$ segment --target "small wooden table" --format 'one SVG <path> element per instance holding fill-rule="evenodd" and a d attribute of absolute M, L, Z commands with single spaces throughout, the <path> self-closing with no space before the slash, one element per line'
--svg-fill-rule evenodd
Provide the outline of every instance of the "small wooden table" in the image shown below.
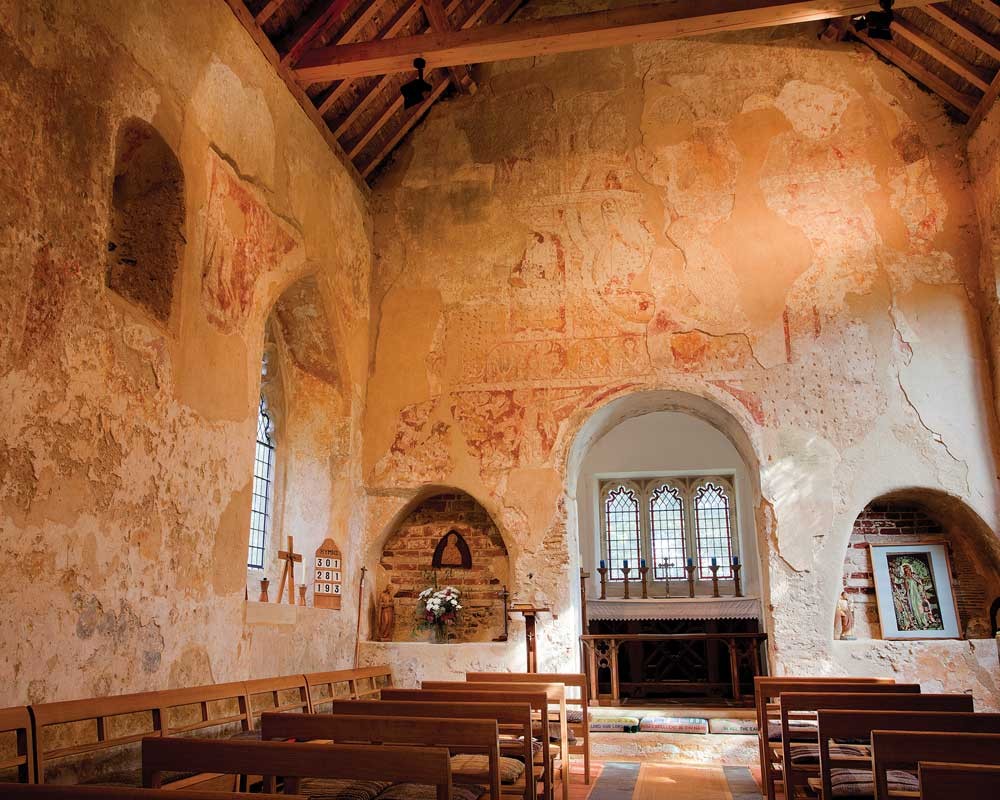
<path fill-rule="evenodd" d="M 540 613 L 551 613 L 551 609 L 544 607 L 538 607 L 516 604 L 510 607 L 510 612 L 523 614 L 525 620 L 526 632 L 527 673 L 538 673 L 536 626 L 536 616 Z"/>

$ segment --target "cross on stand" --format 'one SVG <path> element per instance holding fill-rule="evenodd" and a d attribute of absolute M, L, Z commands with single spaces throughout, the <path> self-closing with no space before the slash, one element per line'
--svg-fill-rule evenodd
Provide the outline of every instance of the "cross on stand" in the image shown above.
<path fill-rule="evenodd" d="M 510 611 L 524 615 L 525 623 L 527 662 L 527 673 L 534 673 L 538 671 L 536 630 L 536 617 L 538 613 L 550 613 L 552 609 L 520 604 L 510 605 Z"/>
<path fill-rule="evenodd" d="M 294 606 L 294 588 L 295 584 L 294 577 L 295 563 L 302 563 L 302 555 L 298 554 L 293 551 L 293 538 L 290 534 L 287 538 L 287 550 L 279 550 L 278 555 L 279 560 L 285 561 L 279 584 L 277 595 L 277 602 L 281 603 L 281 598 L 286 581 L 288 579 L 288 603 Z"/>

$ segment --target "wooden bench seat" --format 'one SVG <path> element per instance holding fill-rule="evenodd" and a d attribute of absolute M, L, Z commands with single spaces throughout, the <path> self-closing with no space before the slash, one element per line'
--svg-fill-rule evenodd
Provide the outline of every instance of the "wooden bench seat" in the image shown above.
<path fill-rule="evenodd" d="M 1000 733 L 874 730 L 872 734 L 872 756 L 876 800 L 887 800 L 892 797 L 919 797 L 919 791 L 890 791 L 889 771 L 917 771 L 919 762 L 931 760 L 960 761 L 965 763 L 984 765 L 1000 765 Z"/>
<path fill-rule="evenodd" d="M 570 739 L 568 743 L 568 753 L 583 756 L 585 783 L 589 785 L 592 779 L 591 756 L 591 744 L 589 718 L 589 695 L 586 675 L 581 673 L 512 673 L 490 672 L 466 672 L 467 682 L 560 683 L 566 687 L 565 699 L 567 728 L 569 732 L 576 740 Z"/>
<path fill-rule="evenodd" d="M 844 768 L 831 758 L 828 748 L 830 741 L 873 741 L 873 731 L 889 728 L 906 731 L 948 731 L 977 733 L 1000 733 L 1000 714 L 971 713 L 963 712 L 873 710 L 854 709 L 824 709 L 817 712 L 820 753 L 820 775 L 808 781 L 809 786 L 816 794 L 828 799 L 837 796 L 834 789 L 835 777 L 840 781 L 844 776 L 833 771 Z M 871 771 L 871 761 L 862 768 Z"/>
<path fill-rule="evenodd" d="M 346 669 L 341 670 L 307 673 L 304 677 L 307 685 L 311 709 L 313 713 L 324 713 L 329 705 L 338 700 L 357 699 L 354 681 L 355 670 Z"/>
<path fill-rule="evenodd" d="M 343 744 L 378 744 L 444 747 L 451 753 L 453 782 L 484 784 L 489 787 L 491 800 L 500 800 L 502 779 L 498 723 L 492 719 L 421 717 L 408 716 L 264 713 L 260 732 L 264 741 L 275 739 L 307 741 L 320 740 Z M 526 766 L 519 761 L 504 759 L 504 765 L 512 774 L 511 780 L 502 781 L 509 785 L 521 778 Z"/>
<path fill-rule="evenodd" d="M 263 800 L 309 800 L 305 796 L 284 794 L 253 794 L 224 792 L 92 786 L 33 785 L 6 783 L 0 783 L 0 798 L 7 800 Z"/>
<path fill-rule="evenodd" d="M 918 766 L 918 780 L 921 800 L 955 800 L 962 797 L 971 800 L 977 798 L 1000 798 L 1000 766 L 975 765 L 960 763 L 926 762 L 921 761 Z"/>
<path fill-rule="evenodd" d="M 400 794 L 387 791 L 392 787 L 429 786 L 435 800 L 452 800 L 453 793 L 449 751 L 443 748 L 384 745 L 377 746 L 203 739 L 148 738 L 142 741 L 143 782 L 145 786 L 158 788 L 164 773 L 184 767 L 204 772 L 258 773 L 264 775 L 264 791 L 274 792 L 279 776 L 283 779 L 285 791 L 312 796 L 329 792 L 325 780 L 365 782 L 378 788 L 374 796 L 384 796 L 389 800 L 400 800 Z M 466 797 L 479 797 L 484 793 L 476 791 Z"/>
<path fill-rule="evenodd" d="M 526 702 L 454 702 L 429 700 L 426 693 L 415 690 L 388 689 L 384 700 L 342 700 L 332 704 L 331 713 L 346 716 L 383 716 L 448 719 L 487 719 L 495 722 L 501 737 L 501 753 L 520 757 L 526 765 L 532 763 L 531 729 L 532 721 L 530 704 Z M 524 773 L 523 780 L 511 785 L 501 785 L 501 795 L 537 800 L 538 786 L 544 786 L 544 768 L 540 767 Z M 420 697 L 416 700 L 395 700 L 388 696 L 400 693 L 405 695 L 415 691 Z"/>
<path fill-rule="evenodd" d="M 35 783 L 34 744 L 31 720 L 28 709 L 24 706 L 0 709 L 0 734 L 5 734 L 10 741 L 10 747 L 0 753 L 0 775 L 7 777 L 16 777 L 19 783 Z"/>

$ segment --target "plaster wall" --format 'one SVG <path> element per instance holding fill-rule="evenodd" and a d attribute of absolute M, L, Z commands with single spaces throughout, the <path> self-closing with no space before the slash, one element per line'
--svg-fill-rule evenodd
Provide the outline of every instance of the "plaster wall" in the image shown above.
<path fill-rule="evenodd" d="M 811 25 L 501 63 L 481 69 L 479 94 L 438 104 L 380 178 L 374 198 L 373 351 L 365 421 L 363 471 L 369 490 L 369 563 L 389 522 L 425 484 L 455 485 L 479 499 L 499 523 L 511 553 L 514 598 L 552 606 L 559 619 L 543 619 L 539 636 L 543 666 L 570 667 L 576 658 L 578 545 L 575 478 L 567 469 L 571 445 L 590 417 L 613 401 L 643 391 L 667 390 L 713 404 L 741 429 L 754 469 L 756 527 L 772 669 L 778 672 L 897 674 L 971 689 L 984 706 L 995 707 L 999 673 L 995 643 L 866 643 L 838 649 L 833 641 L 834 605 L 853 521 L 871 498 L 905 487 L 928 487 L 964 501 L 995 532 L 998 518 L 992 389 L 978 303 L 980 244 L 963 131 L 936 99 L 857 44 L 821 45 Z M 525 14 L 553 12 L 554 4 L 538 3 Z"/>
<path fill-rule="evenodd" d="M 300 359 L 285 359 L 285 446 L 279 454 L 290 496 L 271 547 L 291 532 L 306 555 L 330 534 L 344 550 L 348 576 L 358 573 L 352 542 L 360 538 L 365 498 L 359 492 L 360 415 L 366 377 L 371 244 L 368 202 L 223 2 L 131 0 L 31 3 L 3 0 L 0 7 L 0 399 L 4 412 L 0 456 L 0 706 L 191 685 L 346 666 L 353 650 L 354 594 L 347 594 L 342 612 L 300 612 L 297 625 L 246 624 L 246 562 L 253 450 L 265 320 L 284 288 L 311 274 L 325 308 L 339 360 L 339 380 L 319 380 Z M 162 323 L 104 286 L 115 142 L 122 119 L 146 119 L 162 136 L 184 169 L 184 241 L 167 320 Z"/>

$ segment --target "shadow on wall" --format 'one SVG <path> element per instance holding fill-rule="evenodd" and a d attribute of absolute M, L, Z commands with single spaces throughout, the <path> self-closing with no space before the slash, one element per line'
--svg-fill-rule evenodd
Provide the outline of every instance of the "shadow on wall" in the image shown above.
<path fill-rule="evenodd" d="M 969 639 L 981 639 L 996 635 L 996 608 L 991 609 L 991 600 L 1000 594 L 1000 544 L 990 527 L 962 501 L 941 491 L 914 488 L 888 494 L 871 501 L 856 518 L 844 562 L 844 593 L 838 607 L 853 618 L 853 629 L 844 637 L 839 616 L 834 623 L 836 637 L 860 639 L 902 638 L 959 638 L 943 636 L 949 618 L 956 619 L 958 636 Z M 934 551 L 942 554 L 946 561 L 934 574 Z M 880 608 L 892 616 L 884 620 L 880 618 Z"/>

